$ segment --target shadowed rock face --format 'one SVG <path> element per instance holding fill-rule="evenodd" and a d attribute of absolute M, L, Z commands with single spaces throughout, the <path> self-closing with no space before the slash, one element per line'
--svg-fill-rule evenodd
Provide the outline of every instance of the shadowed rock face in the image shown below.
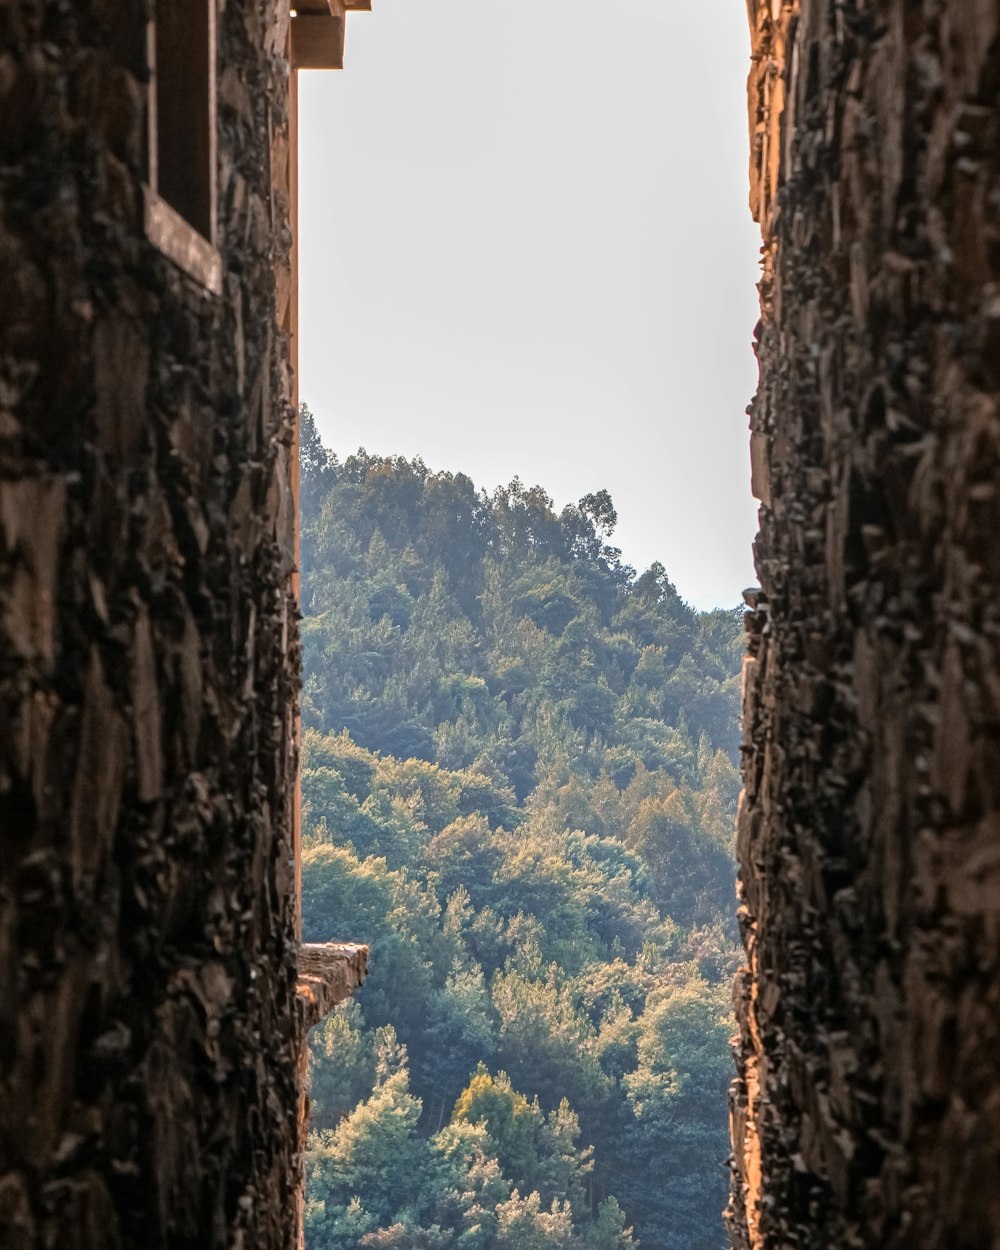
<path fill-rule="evenodd" d="M 1000 110 L 1000 9 L 994 0 L 888 0 L 875 4 L 806 0 L 793 4 L 751 4 L 755 55 L 751 75 L 752 203 L 765 235 L 759 389 L 752 411 L 755 486 L 762 503 L 757 559 L 762 594 L 752 596 L 745 694 L 745 792 L 739 824 L 742 912 L 749 967 L 736 989 L 742 1039 L 732 1115 L 736 1161 L 731 1227 L 738 1247 L 982 1248 L 1000 1245 L 1000 482 Z"/>
<path fill-rule="evenodd" d="M 286 340 L 287 242 L 285 196 L 270 181 L 286 160 L 286 82 L 279 6 L 267 0 L 230 0 L 218 6 L 218 173 L 222 295 L 202 290 L 149 243 L 143 234 L 145 6 L 120 0 L 13 0 L 0 15 L 0 841 L 0 1245 L 85 1250 L 236 1247 L 287 1250 L 294 1237 L 296 1158 L 295 958 L 290 819 L 297 645 L 291 593 L 290 414 Z"/>
<path fill-rule="evenodd" d="M 281 7 L 266 0 L 229 0 L 219 7 L 218 151 L 221 295 L 201 290 L 148 242 L 143 231 L 146 41 L 143 6 L 119 0 L 13 0 L 0 15 L 0 1035 L 0 1245 L 37 1250 L 287 1249 L 295 1233 L 298 1096 L 290 816 L 297 643 L 291 592 L 290 418 L 287 349 L 286 115 Z M 752 7 L 753 204 L 765 233 L 760 391 L 753 408 L 754 480 L 763 505 L 746 686 L 746 786 L 739 831 L 748 973 L 737 988 L 742 1040 L 733 1118 L 737 1165 L 732 1227 L 739 1247 L 977 1248 L 1000 1245 L 1000 600 L 1000 420 L 999 12 L 995 0 L 886 0 L 775 2 Z"/>

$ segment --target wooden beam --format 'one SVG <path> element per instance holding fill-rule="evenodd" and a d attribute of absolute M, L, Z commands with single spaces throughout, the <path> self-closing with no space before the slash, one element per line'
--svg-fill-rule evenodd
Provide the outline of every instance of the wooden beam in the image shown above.
<path fill-rule="evenodd" d="M 342 16 L 345 12 L 356 11 L 370 12 L 372 8 L 371 0 L 299 0 L 293 5 L 292 12 L 302 15 L 325 15 Z"/>
<path fill-rule="evenodd" d="M 291 63 L 293 69 L 343 69 L 345 17 L 308 13 L 301 13 L 291 19 Z"/>
<path fill-rule="evenodd" d="M 297 0 L 293 10 L 293 16 L 327 16 L 343 17 L 345 10 L 343 0 Z"/>
<path fill-rule="evenodd" d="M 148 186 L 144 186 L 144 227 L 147 238 L 182 270 L 213 294 L 220 295 L 222 288 L 222 261 L 218 250 L 193 226 L 178 213 L 171 205 Z"/>

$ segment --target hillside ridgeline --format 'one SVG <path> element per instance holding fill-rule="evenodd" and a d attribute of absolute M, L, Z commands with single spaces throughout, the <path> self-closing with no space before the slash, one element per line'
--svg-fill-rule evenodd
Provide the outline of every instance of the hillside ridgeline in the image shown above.
<path fill-rule="evenodd" d="M 730 982 L 734 964 L 732 824 L 739 787 L 736 768 L 740 611 L 693 612 L 680 598 L 660 565 L 636 576 L 609 542 L 617 517 L 605 491 L 555 513 L 543 490 L 514 482 L 488 496 L 463 475 L 430 472 L 421 461 L 357 453 L 341 463 L 322 447 L 307 409 L 302 422 L 304 765 L 303 926 L 306 940 L 366 940 L 373 950 L 366 989 L 313 1032 L 310 1057 L 313 1125 L 308 1162 L 308 1250 L 621 1250 L 640 1241 L 644 1250 L 718 1250 L 727 1189 L 725 1093 L 730 1077 Z"/>

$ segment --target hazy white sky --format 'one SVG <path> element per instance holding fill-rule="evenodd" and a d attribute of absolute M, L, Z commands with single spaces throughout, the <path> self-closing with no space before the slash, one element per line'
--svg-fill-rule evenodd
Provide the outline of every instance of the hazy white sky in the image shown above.
<path fill-rule="evenodd" d="M 325 442 L 342 456 L 362 445 L 378 453 L 421 454 L 431 468 L 465 472 L 488 489 L 517 475 L 548 490 L 558 506 L 606 486 L 619 511 L 616 541 L 638 569 L 659 558 L 685 598 L 699 607 L 734 605 L 754 578 L 750 548 L 757 516 L 750 494 L 746 407 L 757 378 L 750 343 L 756 316 L 759 235 L 747 212 L 746 91 L 749 44 L 744 0 L 540 0 L 514 7 L 473 0 L 374 0 L 374 13 L 349 16 L 345 72 L 301 73 L 301 394 L 316 414 Z"/>

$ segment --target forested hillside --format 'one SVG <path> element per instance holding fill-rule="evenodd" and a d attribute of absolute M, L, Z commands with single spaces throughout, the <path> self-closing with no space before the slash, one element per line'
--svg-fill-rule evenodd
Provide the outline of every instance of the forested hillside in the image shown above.
<path fill-rule="evenodd" d="M 731 977 L 734 966 L 732 824 L 739 787 L 736 769 L 740 612 L 692 612 L 658 564 L 637 576 L 609 543 L 617 517 L 606 491 L 556 513 L 544 491 L 515 482 L 487 497 L 464 475 L 429 471 L 420 461 L 358 454 L 340 463 L 322 448 L 306 410 L 302 422 L 302 583 L 305 692 L 303 922 L 306 940 L 364 940 L 372 947 L 371 976 L 363 992 L 314 1031 L 310 1055 L 313 1113 L 306 1214 L 308 1250 L 621 1250 L 715 1250 L 724 1244 Z"/>

